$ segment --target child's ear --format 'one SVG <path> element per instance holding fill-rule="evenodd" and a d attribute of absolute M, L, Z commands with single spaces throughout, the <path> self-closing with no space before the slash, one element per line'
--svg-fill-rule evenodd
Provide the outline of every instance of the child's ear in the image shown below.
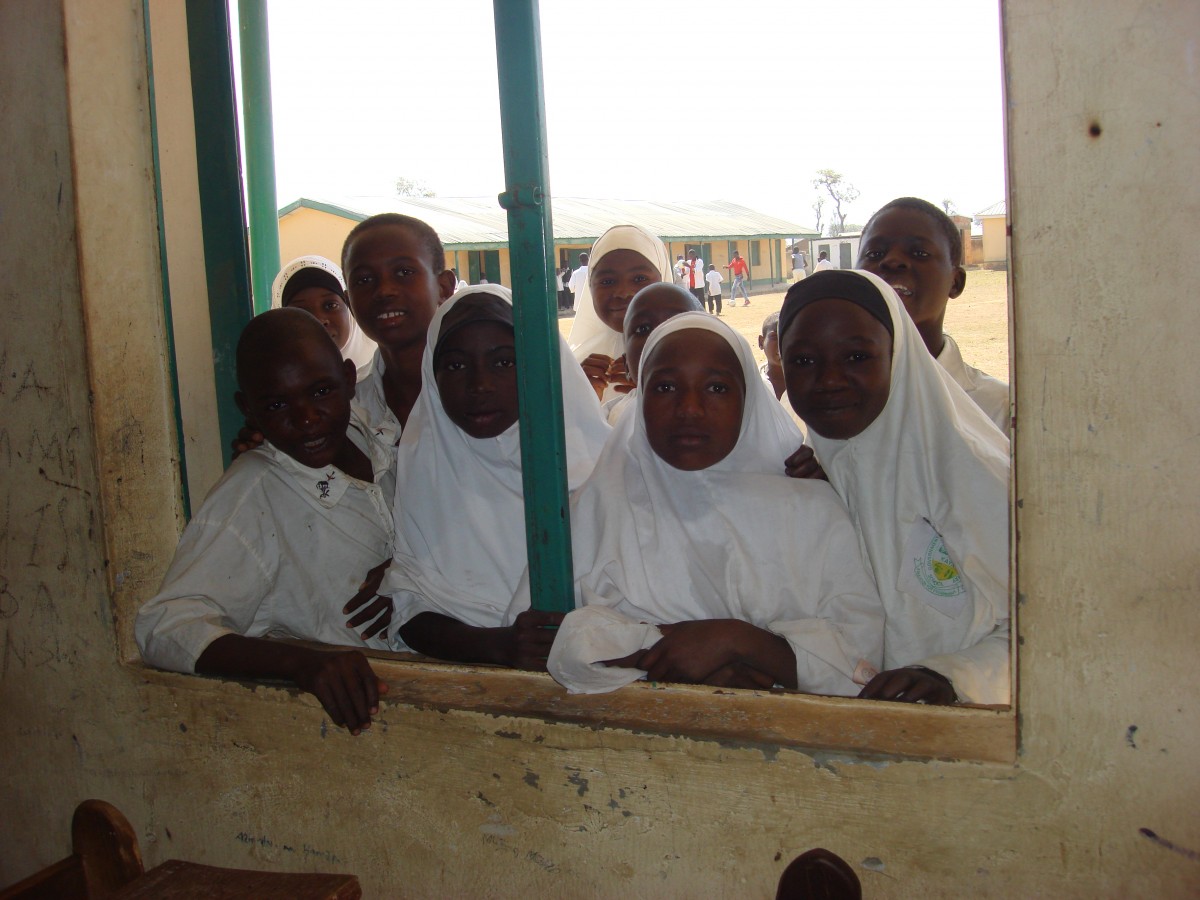
<path fill-rule="evenodd" d="M 457 281 L 453 273 L 448 269 L 444 269 L 437 277 L 440 291 L 439 306 L 451 297 L 454 292 L 457 285 Z"/>
<path fill-rule="evenodd" d="M 965 289 L 966 279 L 966 273 L 965 268 L 957 265 L 951 287 L 948 295 L 950 299 L 954 299 L 961 295 Z"/>
<path fill-rule="evenodd" d="M 765 336 L 761 334 L 758 337 L 758 345 L 760 350 L 765 350 Z"/>
<path fill-rule="evenodd" d="M 357 379 L 357 367 L 352 359 L 345 359 L 343 362 L 343 373 L 346 379 L 346 383 L 350 390 L 350 395 L 353 397 Z"/>

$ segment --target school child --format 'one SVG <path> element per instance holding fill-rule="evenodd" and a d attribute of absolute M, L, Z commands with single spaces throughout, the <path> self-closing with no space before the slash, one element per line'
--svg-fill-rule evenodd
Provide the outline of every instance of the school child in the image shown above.
<path fill-rule="evenodd" d="M 291 261 L 277 274 L 272 286 L 272 307 L 297 307 L 305 310 L 318 319 L 342 352 L 343 358 L 352 360 L 358 370 L 369 364 L 377 347 L 360 329 L 349 310 L 345 285 L 340 268 L 332 261 L 318 255 L 305 255 Z"/>
<path fill-rule="evenodd" d="M 393 597 L 396 607 L 392 631 L 399 644 L 438 658 L 542 669 L 554 633 L 542 626 L 558 624 L 561 615 L 527 611 L 507 628 L 502 620 L 527 563 L 511 292 L 501 285 L 475 286 L 460 291 L 439 309 L 429 328 L 424 358 L 422 392 L 398 446 L 395 557 L 380 592 Z M 609 432 L 585 377 L 560 338 L 568 488 L 575 489 L 589 474 Z"/>
<path fill-rule="evenodd" d="M 551 652 L 548 671 L 571 692 L 602 692 L 639 679 L 762 688 L 778 685 L 817 693 L 852 695 L 872 677 L 880 661 L 883 612 L 847 512 L 827 483 L 785 478 L 779 453 L 799 441 L 799 433 L 759 377 L 749 344 L 721 321 L 703 312 L 686 312 L 664 322 L 651 334 L 641 358 L 636 409 L 619 421 L 593 472 L 571 504 L 577 609 L 566 614 Z"/>
<path fill-rule="evenodd" d="M 733 277 L 731 288 L 730 307 L 736 306 L 736 294 L 740 290 L 743 296 L 744 306 L 748 307 L 750 303 L 745 281 L 749 274 L 749 269 L 745 259 L 741 257 L 739 251 L 734 250 L 732 260 L 724 267 L 731 270 Z"/>
<path fill-rule="evenodd" d="M 913 320 L 928 351 L 996 425 L 1008 436 L 1012 427 L 1008 384 L 965 363 L 955 341 L 943 331 L 947 302 L 962 295 L 966 280 L 961 233 L 943 209 L 919 198 L 903 197 L 889 202 L 872 216 L 862 234 L 858 267 L 879 276 L 895 290 Z"/>
<path fill-rule="evenodd" d="M 763 321 L 761 328 L 761 333 L 758 339 L 758 347 L 763 351 L 766 360 L 760 368 L 760 374 L 763 381 L 771 388 L 777 399 L 782 398 L 786 388 L 784 381 L 782 365 L 779 352 L 778 327 L 779 312 L 772 312 Z"/>
<path fill-rule="evenodd" d="M 887 612 L 883 672 L 863 690 L 861 697 L 937 703 L 964 702 L 995 704 L 1009 703 L 1008 493 L 1009 441 L 930 356 L 913 321 L 887 283 L 870 273 L 847 270 L 818 272 L 788 289 L 780 316 L 780 344 L 788 397 L 808 426 L 811 445 L 831 484 L 849 507 Z M 789 462 L 790 469 L 811 462 L 811 453 L 802 449 Z"/>
<path fill-rule="evenodd" d="M 315 318 L 299 308 L 266 311 L 247 324 L 237 347 L 238 406 L 267 441 L 235 460 L 186 528 L 159 593 L 139 610 L 134 633 L 146 663 L 178 672 L 285 679 L 316 695 L 334 722 L 355 734 L 368 727 L 386 685 L 379 684 L 362 654 L 355 651 L 321 651 L 263 639 L 285 636 L 337 645 L 385 648 L 386 613 L 359 634 L 352 629 L 365 618 L 345 620 L 346 600 L 371 595 L 391 554 L 394 533 L 389 502 L 391 459 L 351 415 L 355 371 Z"/>
<path fill-rule="evenodd" d="M 623 322 L 626 309 L 634 294 L 649 283 L 671 280 L 671 268 L 666 250 L 661 240 L 638 225 L 617 225 L 607 230 L 593 245 L 587 281 L 576 304 L 576 314 L 568 340 L 574 357 L 580 363 L 601 402 L 631 389 L 624 357 Z"/>
<path fill-rule="evenodd" d="M 379 347 L 371 363 L 360 375 L 354 405 L 377 439 L 389 447 L 396 445 L 421 388 L 421 363 L 428 326 L 438 305 L 454 293 L 458 281 L 453 271 L 445 267 L 445 254 L 437 233 L 426 223 L 413 217 L 388 212 L 370 217 L 352 228 L 342 247 L 342 267 L 346 279 L 351 310 L 359 326 Z"/>
<path fill-rule="evenodd" d="M 707 297 L 708 311 L 720 316 L 722 309 L 722 286 L 723 277 L 716 269 L 714 264 L 709 264 L 705 278 L 707 285 Z"/>
<path fill-rule="evenodd" d="M 634 297 L 626 311 L 623 330 L 626 350 L 626 362 L 629 379 L 635 384 L 633 389 L 601 404 L 602 411 L 609 425 L 615 425 L 623 412 L 631 407 L 636 396 L 638 366 L 643 348 L 653 330 L 673 316 L 687 311 L 704 311 L 691 292 L 681 286 L 667 282 L 658 282 L 641 289 Z"/>

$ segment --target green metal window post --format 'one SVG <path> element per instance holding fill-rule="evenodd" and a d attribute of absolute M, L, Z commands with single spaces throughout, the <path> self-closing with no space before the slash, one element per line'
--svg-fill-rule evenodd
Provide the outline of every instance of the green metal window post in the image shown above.
<path fill-rule="evenodd" d="M 520 429 L 530 586 L 535 609 L 567 611 L 573 607 L 573 584 L 556 299 L 551 268 L 554 248 L 551 218 L 537 0 L 493 0 L 506 188 L 498 200 L 507 211 L 512 280 L 520 410 Z"/>
<path fill-rule="evenodd" d="M 238 0 L 242 86 L 242 106 L 246 153 L 250 253 L 254 312 L 259 313 L 270 308 L 272 283 L 281 266 L 280 254 L 273 140 L 269 42 L 266 0 Z"/>

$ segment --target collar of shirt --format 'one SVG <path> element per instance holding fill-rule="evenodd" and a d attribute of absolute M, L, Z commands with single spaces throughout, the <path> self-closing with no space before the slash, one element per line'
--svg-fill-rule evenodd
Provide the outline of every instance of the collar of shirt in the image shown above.
<path fill-rule="evenodd" d="M 936 360 L 951 376 L 953 380 L 966 390 L 974 385 L 976 380 L 974 371 L 967 366 L 956 343 L 950 335 L 943 333 L 944 342 L 942 350 Z"/>
<path fill-rule="evenodd" d="M 268 442 L 264 442 L 262 448 L 277 464 L 291 475 L 303 492 L 309 495 L 324 508 L 334 508 L 353 484 L 362 485 L 366 484 L 331 465 L 320 469 L 311 468 L 303 465 Z M 390 459 L 377 442 L 370 440 L 366 435 L 361 424 L 352 418 L 347 434 L 354 444 L 368 456 L 377 484 L 380 474 L 390 469 Z"/>

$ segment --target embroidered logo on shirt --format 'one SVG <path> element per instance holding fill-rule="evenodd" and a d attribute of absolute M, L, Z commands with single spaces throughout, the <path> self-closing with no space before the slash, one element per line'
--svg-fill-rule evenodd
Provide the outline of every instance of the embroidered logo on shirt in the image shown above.
<path fill-rule="evenodd" d="M 326 474 L 324 480 L 318 481 L 316 486 L 320 495 L 320 499 L 329 499 L 331 487 L 330 483 L 336 476 L 336 470 L 332 470 Z"/>
<path fill-rule="evenodd" d="M 967 589 L 957 565 L 950 556 L 940 535 L 927 520 L 922 519 L 913 525 L 906 542 L 898 585 L 899 589 L 915 596 L 919 596 L 940 612 L 951 617 L 956 617 L 965 600 Z"/>

